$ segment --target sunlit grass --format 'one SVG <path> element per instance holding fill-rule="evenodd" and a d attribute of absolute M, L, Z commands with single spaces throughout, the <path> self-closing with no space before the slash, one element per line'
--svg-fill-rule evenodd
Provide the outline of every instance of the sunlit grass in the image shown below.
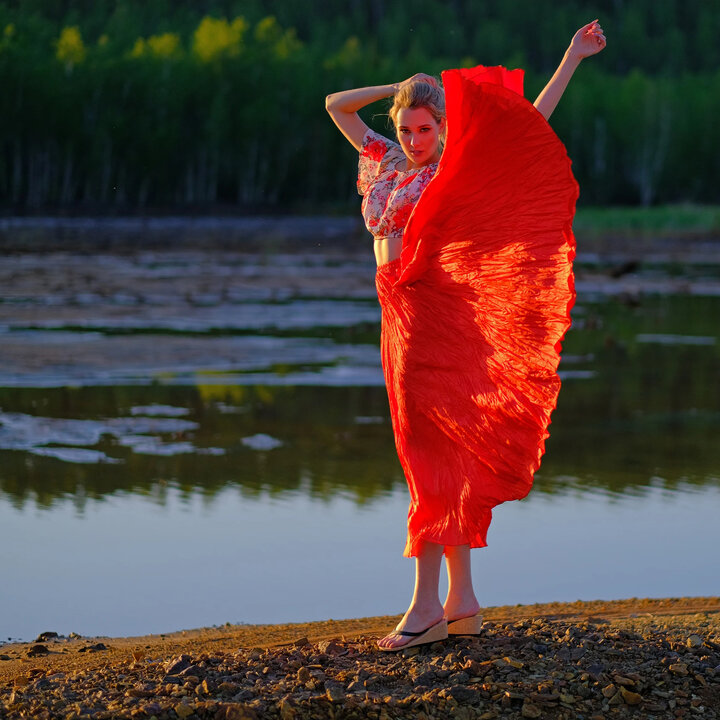
<path fill-rule="evenodd" d="M 625 233 L 650 232 L 658 234 L 684 232 L 695 234 L 707 234 L 720 235 L 720 206 L 682 204 L 651 207 L 596 207 L 578 208 L 574 224 L 574 230 L 586 233 L 614 231 Z"/>

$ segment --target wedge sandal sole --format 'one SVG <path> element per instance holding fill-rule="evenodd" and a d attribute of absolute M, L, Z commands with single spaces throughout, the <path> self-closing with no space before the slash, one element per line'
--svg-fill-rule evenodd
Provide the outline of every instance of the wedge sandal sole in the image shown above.
<path fill-rule="evenodd" d="M 421 632 L 413 633 L 406 631 L 396 631 L 396 634 L 412 638 L 406 643 L 397 647 L 386 647 L 378 646 L 380 651 L 391 652 L 395 652 L 415 646 L 428 644 L 447 639 L 448 635 L 448 623 L 444 618 L 443 620 Z"/>
<path fill-rule="evenodd" d="M 447 625 L 448 635 L 479 635 L 481 631 L 483 620 L 481 614 L 469 617 L 460 619 L 453 621 L 449 621 Z"/>

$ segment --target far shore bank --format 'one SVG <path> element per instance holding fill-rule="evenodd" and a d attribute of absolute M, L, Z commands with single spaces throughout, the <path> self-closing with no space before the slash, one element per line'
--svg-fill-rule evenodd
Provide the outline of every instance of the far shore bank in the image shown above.
<path fill-rule="evenodd" d="M 260 215 L 250 216 L 162 214 L 142 216 L 0 216 L 0 252 L 98 251 L 103 252 L 124 252 L 142 249 L 216 249 L 255 252 L 280 252 L 285 251 L 360 252 L 368 250 L 367 242 L 370 238 L 358 214 L 326 215 Z M 640 253 L 661 250 L 720 250 L 720 206 L 673 205 L 647 208 L 635 207 L 578 207 L 574 224 L 579 249 L 586 252 L 617 253 L 622 251 Z"/>

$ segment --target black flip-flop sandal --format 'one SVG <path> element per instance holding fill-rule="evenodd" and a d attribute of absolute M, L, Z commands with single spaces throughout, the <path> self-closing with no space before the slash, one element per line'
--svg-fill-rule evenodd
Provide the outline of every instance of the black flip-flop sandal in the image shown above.
<path fill-rule="evenodd" d="M 444 619 L 424 630 L 419 632 L 401 631 L 392 631 L 396 634 L 405 637 L 409 637 L 413 638 L 407 643 L 396 647 L 386 647 L 378 646 L 380 651 L 395 652 L 408 648 L 420 645 L 427 644 L 447 639 L 448 637 L 448 622 Z"/>

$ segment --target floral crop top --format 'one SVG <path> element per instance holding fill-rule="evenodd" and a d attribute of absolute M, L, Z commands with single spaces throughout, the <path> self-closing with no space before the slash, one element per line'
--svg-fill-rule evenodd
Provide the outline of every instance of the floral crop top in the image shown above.
<path fill-rule="evenodd" d="M 437 170 L 437 163 L 408 171 L 398 169 L 405 166 L 406 157 L 400 145 L 369 129 L 363 139 L 359 157 L 358 178 L 357 185 L 359 194 L 363 195 L 362 212 L 367 229 L 376 237 L 402 237 L 406 224 L 417 201 Z"/>

